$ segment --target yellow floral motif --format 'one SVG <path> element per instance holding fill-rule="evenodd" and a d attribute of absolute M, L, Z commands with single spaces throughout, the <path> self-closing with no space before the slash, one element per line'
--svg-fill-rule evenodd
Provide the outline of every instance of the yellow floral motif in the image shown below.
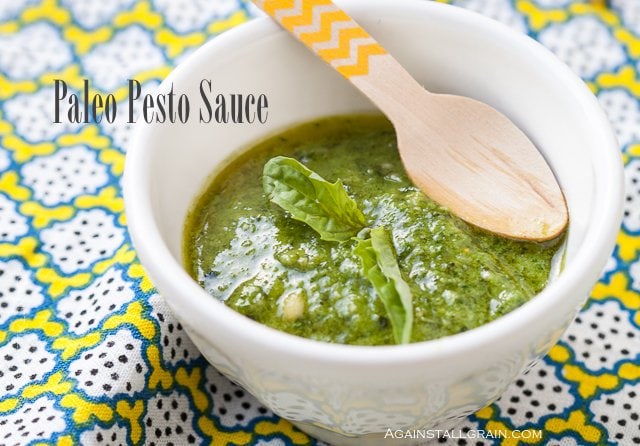
<path fill-rule="evenodd" d="M 38 267 L 43 265 L 46 261 L 46 257 L 44 254 L 37 252 L 39 245 L 39 241 L 32 237 L 24 237 L 16 244 L 0 243 L 0 257 L 20 257 L 31 267 Z"/>
<path fill-rule="evenodd" d="M 44 268 L 37 270 L 36 277 L 42 282 L 49 285 L 48 291 L 53 298 L 58 297 L 67 291 L 68 288 L 77 288 L 85 286 L 91 281 L 92 277 L 91 273 L 80 273 L 70 276 L 61 276 L 53 268 Z"/>
<path fill-rule="evenodd" d="M 16 333 L 28 331 L 41 331 L 47 336 L 52 337 L 56 337 L 63 332 L 63 328 L 62 323 L 50 321 L 52 314 L 51 310 L 42 310 L 35 315 L 32 319 L 28 318 L 22 318 L 14 319 L 10 325 L 9 330 Z"/>
<path fill-rule="evenodd" d="M 129 245 L 125 244 L 109 259 L 104 260 L 97 263 L 93 268 L 93 272 L 96 274 L 102 274 L 114 265 L 121 264 L 125 265 L 133 262 L 136 256 L 135 252 Z"/>
<path fill-rule="evenodd" d="M 66 337 L 58 337 L 52 344 L 52 348 L 58 350 L 62 350 L 61 357 L 66 360 L 76 355 L 79 351 L 97 344 L 101 339 L 101 335 L 97 331 L 78 338 Z"/>
<path fill-rule="evenodd" d="M 29 93 L 33 92 L 37 90 L 37 86 L 34 82 L 30 81 L 11 81 L 0 73 L 0 100 L 5 100 L 10 98 L 17 94 L 22 93 Z"/>
<path fill-rule="evenodd" d="M 151 9 L 151 7 L 148 1 L 142 1 L 137 3 L 131 11 L 125 11 L 118 14 L 114 20 L 114 25 L 119 28 L 123 28 L 133 24 L 138 24 L 150 29 L 155 29 L 161 26 L 163 22 L 163 17 L 159 14 Z"/>
<path fill-rule="evenodd" d="M 154 345 L 150 345 L 147 350 L 147 355 L 152 371 L 148 381 L 148 385 L 150 389 L 156 389 L 160 384 L 163 389 L 169 389 L 173 383 L 173 378 L 172 374 L 165 370 L 161 364 L 161 356 L 158 348 Z"/>
<path fill-rule="evenodd" d="M 116 411 L 123 419 L 128 420 L 130 427 L 130 439 L 133 444 L 138 444 L 142 436 L 142 428 L 141 419 L 144 409 L 144 402 L 139 400 L 131 405 L 129 405 L 126 401 L 122 400 L 117 402 L 116 407 Z"/>
<path fill-rule="evenodd" d="M 596 14 L 602 22 L 610 26 L 620 26 L 620 21 L 618 16 L 605 6 L 607 0 L 592 0 L 592 2 L 582 3 L 574 3 L 570 5 L 569 9 L 572 14 L 583 15 Z"/>
<path fill-rule="evenodd" d="M 112 174 L 116 176 L 121 176 L 124 171 L 124 163 L 125 159 L 124 154 L 114 149 L 105 149 L 100 151 L 99 157 L 100 161 L 110 166 Z"/>
<path fill-rule="evenodd" d="M 229 29 L 246 21 L 248 18 L 245 12 L 241 10 L 234 13 L 226 19 L 214 22 L 209 26 L 208 31 L 209 33 L 216 34 L 220 33 Z"/>
<path fill-rule="evenodd" d="M 183 368 L 179 368 L 176 373 L 175 378 L 178 384 L 187 388 L 191 395 L 195 405 L 200 411 L 204 411 L 208 405 L 208 401 L 205 393 L 199 390 L 200 383 L 202 376 L 201 368 L 194 368 L 191 374 Z"/>
<path fill-rule="evenodd" d="M 86 31 L 76 26 L 71 26 L 66 28 L 65 27 L 64 35 L 65 39 L 74 45 L 76 53 L 81 55 L 87 53 L 98 44 L 108 42 L 113 34 L 113 30 L 108 27 L 102 27 L 92 31 Z M 77 85 L 76 88 L 80 88 Z"/>
<path fill-rule="evenodd" d="M 600 87 L 609 88 L 623 88 L 629 91 L 636 96 L 640 95 L 640 83 L 635 68 L 629 65 L 621 67 L 616 73 L 604 73 L 597 76 L 596 82 Z"/>
<path fill-rule="evenodd" d="M 558 417 L 547 420 L 544 427 L 551 432 L 556 433 L 571 431 L 575 432 L 581 436 L 586 441 L 596 443 L 600 441 L 602 434 L 598 428 L 587 424 L 587 418 L 583 412 L 578 410 L 571 412 L 566 420 Z"/>
<path fill-rule="evenodd" d="M 4 175 L 0 176 L 0 192 L 4 192 L 5 194 L 17 201 L 23 201 L 27 199 L 31 196 L 31 191 L 27 188 L 19 184 L 19 179 L 17 173 L 13 171 L 7 171 Z"/>
<path fill-rule="evenodd" d="M 60 7 L 57 0 L 43 0 L 40 5 L 38 5 L 25 9 L 22 15 L 22 20 L 28 23 L 31 22 L 35 22 L 41 20 L 46 20 L 57 25 L 63 25 L 68 24 L 71 20 L 71 14 L 65 9 Z"/>
<path fill-rule="evenodd" d="M 584 398 L 592 397 L 599 389 L 606 390 L 611 390 L 618 386 L 619 380 L 616 375 L 608 373 L 604 373 L 600 375 L 594 375 L 585 371 L 576 365 L 565 365 L 563 368 L 563 373 L 566 379 L 572 382 L 578 383 L 578 393 Z"/>
<path fill-rule="evenodd" d="M 81 131 L 75 134 L 64 134 L 58 138 L 58 144 L 61 146 L 71 146 L 81 144 L 83 144 L 95 149 L 104 149 L 110 146 L 110 142 L 109 138 L 101 134 L 98 125 L 85 125 Z"/>
<path fill-rule="evenodd" d="M 133 279 L 142 278 L 140 285 L 141 290 L 144 292 L 148 292 L 153 289 L 153 285 L 146 274 L 141 264 L 135 263 L 130 266 L 128 270 L 128 275 Z"/>
<path fill-rule="evenodd" d="M 602 299 L 610 297 L 614 297 L 620 301 L 626 307 L 633 310 L 640 309 L 640 294 L 632 289 L 629 285 L 629 280 L 625 274 L 621 271 L 613 274 L 608 283 L 599 282 L 594 288 L 592 292 L 592 297 L 595 299 Z"/>
<path fill-rule="evenodd" d="M 81 90 L 83 86 L 83 78 L 78 65 L 70 65 L 57 72 L 47 72 L 41 75 L 38 82 L 44 86 L 53 86 L 56 79 L 64 80 L 67 86 L 77 90 Z"/>
<path fill-rule="evenodd" d="M 67 221 L 75 215 L 75 210 L 72 206 L 64 205 L 52 208 L 46 207 L 35 201 L 29 201 L 23 203 L 20 207 L 20 212 L 27 216 L 33 217 L 33 226 L 38 229 L 46 227 L 52 222 L 57 221 Z"/>
<path fill-rule="evenodd" d="M 71 383 L 63 380 L 64 376 L 62 372 L 56 372 L 50 376 L 45 384 L 33 384 L 28 386 L 23 389 L 22 393 L 22 397 L 31 399 L 39 396 L 45 393 L 50 392 L 57 395 L 66 394 L 70 392 L 73 387 Z"/>
<path fill-rule="evenodd" d="M 631 261 L 636 258 L 636 257 L 640 251 L 640 235 L 631 235 L 621 231 L 618 236 L 618 240 L 619 254 L 620 258 L 624 261 Z"/>
<path fill-rule="evenodd" d="M 31 159 L 32 157 L 40 155 L 48 155 L 54 152 L 57 147 L 51 143 L 41 143 L 31 144 L 12 134 L 3 137 L 2 144 L 4 147 L 14 152 L 13 157 L 17 163 L 22 163 Z"/>
<path fill-rule="evenodd" d="M 627 29 L 621 28 L 616 30 L 614 34 L 617 39 L 625 45 L 627 50 L 632 57 L 636 58 L 640 56 L 640 39 Z"/>
<path fill-rule="evenodd" d="M 81 424 L 89 421 L 94 417 L 103 422 L 107 422 L 111 420 L 113 416 L 113 410 L 109 405 L 102 403 L 94 403 L 86 400 L 75 394 L 69 394 L 62 397 L 59 404 L 63 407 L 73 409 L 73 413 L 72 418 L 76 423 Z"/>
<path fill-rule="evenodd" d="M 116 214 L 124 211 L 124 202 L 121 196 L 117 196 L 118 192 L 114 186 L 110 186 L 101 190 L 97 196 L 93 195 L 85 195 L 77 197 L 74 203 L 78 208 L 85 209 L 100 207 L 105 208 Z"/>
<path fill-rule="evenodd" d="M 226 446 L 231 444 L 241 446 L 248 445 L 251 440 L 252 436 L 250 433 L 239 430 L 228 432 L 222 431 L 216 427 L 215 423 L 210 419 L 203 416 L 198 419 L 198 426 L 206 436 L 211 438 L 210 446 Z"/>
<path fill-rule="evenodd" d="M 184 52 L 188 48 L 194 47 L 203 44 L 206 38 L 206 35 L 202 33 L 196 33 L 185 36 L 179 35 L 168 29 L 161 29 L 156 33 L 155 38 L 156 43 L 161 46 L 166 48 L 167 55 L 170 57 L 174 57 Z"/>
<path fill-rule="evenodd" d="M 140 302 L 134 302 L 128 305 L 125 315 L 115 315 L 108 318 L 104 323 L 103 328 L 106 329 L 111 329 L 123 324 L 131 324 L 138 330 L 141 335 L 147 339 L 150 339 L 154 337 L 156 332 L 155 325 L 146 316 L 142 314 L 142 306 Z"/>
<path fill-rule="evenodd" d="M 516 8 L 528 18 L 530 25 L 533 29 L 540 29 L 545 27 L 550 23 L 565 22 L 568 16 L 567 10 L 559 9 L 544 9 L 537 6 L 534 2 L 527 0 L 520 0 L 516 2 Z"/>

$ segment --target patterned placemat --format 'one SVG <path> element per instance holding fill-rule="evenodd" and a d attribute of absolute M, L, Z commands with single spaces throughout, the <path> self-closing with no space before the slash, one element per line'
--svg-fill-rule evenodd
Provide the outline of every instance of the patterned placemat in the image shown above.
<path fill-rule="evenodd" d="M 52 124 L 53 79 L 64 79 L 72 92 L 81 91 L 83 78 L 89 78 L 93 89 L 125 101 L 127 78 L 140 79 L 144 91 L 151 91 L 181 59 L 213 36 L 258 14 L 251 6 L 238 0 L 0 0 L 0 445 L 238 444 L 279 445 L 317 443 L 266 409 L 242 389 L 226 380 L 200 356 L 142 271 L 127 233 L 120 184 L 126 147 L 131 134 L 131 124 Z M 451 0 L 454 4 L 485 14 L 529 34 L 551 49 L 589 84 L 612 121 L 624 155 L 627 186 L 624 223 L 617 246 L 589 302 L 558 345 L 534 369 L 519 378 L 496 403 L 475 413 L 459 426 L 460 432 L 531 429 L 543 432 L 541 440 L 440 438 L 439 442 L 449 444 L 551 444 L 555 445 L 640 444 L 640 201 L 640 0 L 613 0 L 609 10 L 595 2 L 564 0 Z"/>

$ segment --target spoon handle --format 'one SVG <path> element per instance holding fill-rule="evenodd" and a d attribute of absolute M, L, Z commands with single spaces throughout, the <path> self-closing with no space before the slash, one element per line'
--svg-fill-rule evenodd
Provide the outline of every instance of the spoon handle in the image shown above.
<path fill-rule="evenodd" d="M 347 14 L 330 0 L 254 0 L 254 3 L 321 58 L 348 79 L 354 76 L 361 76 L 369 73 L 369 56 L 388 54 L 386 50 Z"/>
<path fill-rule="evenodd" d="M 330 0 L 253 0 L 255 4 L 312 51 L 351 82 L 389 116 L 395 114 L 389 108 L 389 99 L 396 103 L 399 99 L 417 90 L 424 95 L 425 91 L 388 52 L 353 19 Z"/>

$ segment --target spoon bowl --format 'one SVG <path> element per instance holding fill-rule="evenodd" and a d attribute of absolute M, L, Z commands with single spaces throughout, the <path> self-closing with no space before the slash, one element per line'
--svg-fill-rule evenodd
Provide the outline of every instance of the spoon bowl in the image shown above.
<path fill-rule="evenodd" d="M 403 117 L 391 120 L 403 123 L 396 126 L 400 154 L 408 174 L 414 183 L 428 196 L 447 207 L 460 218 L 481 228 L 505 237 L 518 239 L 542 241 L 555 238 L 566 228 L 568 221 L 565 199 L 548 164 L 524 133 L 502 114 L 488 105 L 470 98 L 452 95 L 434 94 L 416 90 L 415 94 L 417 105 Z"/>

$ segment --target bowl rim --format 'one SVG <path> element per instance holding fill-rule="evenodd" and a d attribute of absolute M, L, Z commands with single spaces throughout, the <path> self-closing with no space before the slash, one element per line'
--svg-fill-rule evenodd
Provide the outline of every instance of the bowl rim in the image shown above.
<path fill-rule="evenodd" d="M 511 43 L 514 48 L 526 50 L 532 61 L 546 65 L 554 72 L 555 78 L 580 104 L 592 130 L 602 145 L 596 180 L 602 184 L 601 195 L 606 198 L 594 203 L 594 218 L 589 222 L 584 238 L 574 258 L 558 279 L 529 301 L 502 317 L 465 332 L 437 339 L 404 345 L 366 346 L 335 344 L 312 340 L 282 332 L 249 319 L 213 298 L 188 275 L 179 261 L 175 259 L 164 242 L 153 215 L 151 203 L 149 158 L 151 148 L 145 142 L 151 134 L 153 126 L 138 123 L 131 146 L 127 152 L 123 185 L 128 229 L 141 262 L 160 292 L 171 294 L 170 306 L 179 316 L 188 315 L 196 331 L 203 336 L 202 328 L 214 323 L 234 336 L 234 341 L 266 349 L 272 354 L 276 352 L 323 363 L 356 365 L 393 364 L 442 359 L 460 355 L 518 332 L 523 325 L 534 324 L 551 311 L 559 299 L 573 292 L 584 279 L 585 272 L 597 277 L 613 248 L 622 217 L 623 173 L 619 147 L 608 120 L 595 97 L 579 77 L 538 42 L 496 21 L 455 6 L 416 0 L 370 0 L 364 5 L 356 0 L 336 1 L 355 16 L 359 13 L 395 18 L 393 11 L 408 16 L 415 14 L 435 14 L 455 22 L 462 27 L 467 26 Z M 163 81 L 161 86 L 188 77 L 190 68 L 215 59 L 211 54 L 232 50 L 254 39 L 283 31 L 267 17 L 252 20 L 223 33 L 196 50 Z M 576 307 L 584 301 L 585 295 Z"/>

